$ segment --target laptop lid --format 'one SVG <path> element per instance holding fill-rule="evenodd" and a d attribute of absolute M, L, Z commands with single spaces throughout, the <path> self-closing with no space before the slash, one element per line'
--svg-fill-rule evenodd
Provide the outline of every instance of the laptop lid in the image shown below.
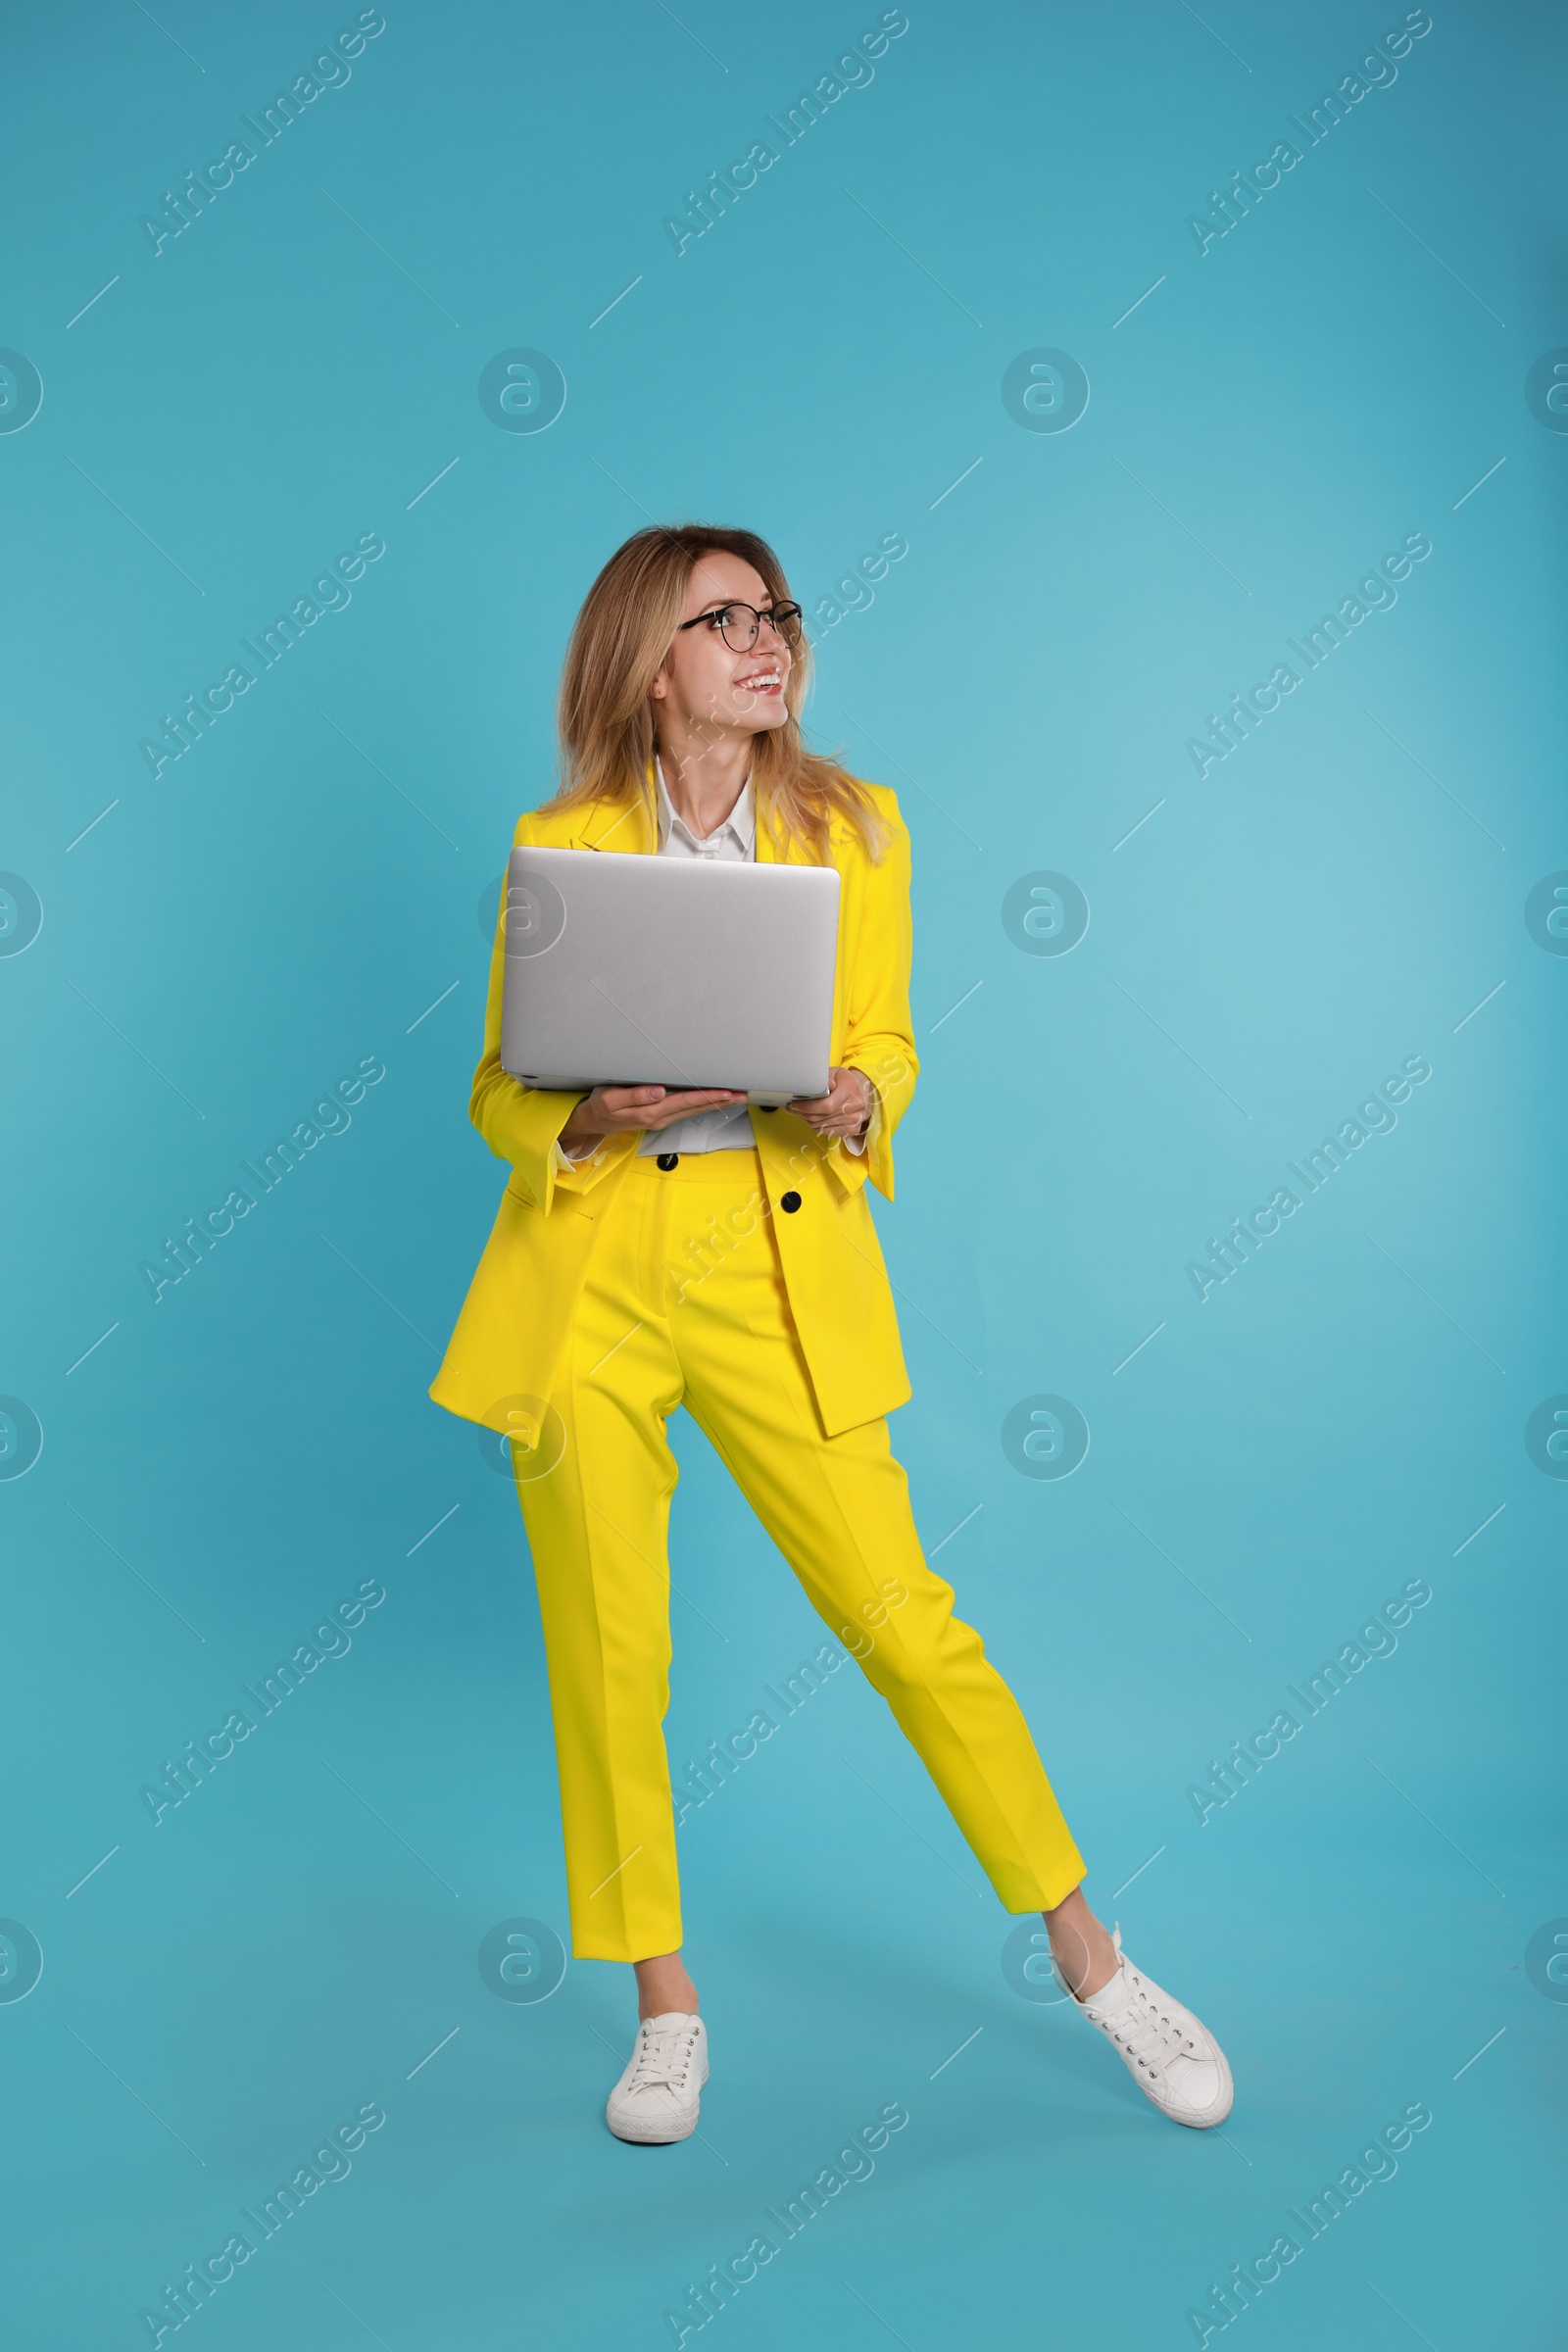
<path fill-rule="evenodd" d="M 522 846 L 512 852 L 508 872 L 501 1062 L 529 1087 L 579 1092 L 601 1083 L 741 1088 L 759 1104 L 775 1104 L 828 1091 L 840 879 L 832 867 L 675 858 Z"/>

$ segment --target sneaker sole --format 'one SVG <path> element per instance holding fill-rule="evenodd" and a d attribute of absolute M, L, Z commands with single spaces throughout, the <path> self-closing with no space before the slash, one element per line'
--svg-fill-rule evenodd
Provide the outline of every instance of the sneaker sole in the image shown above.
<path fill-rule="evenodd" d="M 607 2126 L 612 2135 L 625 2144 L 652 2145 L 676 2144 L 695 2133 L 697 2118 L 693 2118 L 684 2128 L 659 2131 L 641 2131 L 620 2128 L 609 2119 L 607 2114 Z"/>

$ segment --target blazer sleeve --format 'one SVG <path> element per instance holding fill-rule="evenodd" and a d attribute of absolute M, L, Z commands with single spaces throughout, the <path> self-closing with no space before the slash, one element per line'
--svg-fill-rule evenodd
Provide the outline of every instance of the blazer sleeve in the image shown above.
<path fill-rule="evenodd" d="M 500 1047 L 505 956 L 505 893 L 504 888 L 490 964 L 482 1056 L 473 1075 L 468 1115 L 494 1154 L 512 1165 L 531 1200 L 548 1214 L 556 1190 L 588 1191 L 624 1152 L 613 1148 L 564 1174 L 555 1149 L 561 1132 L 582 1095 L 527 1088 L 500 1066 Z M 530 815 L 522 815 L 514 832 L 514 847 L 532 840 Z"/>
<path fill-rule="evenodd" d="M 880 859 L 873 863 L 856 844 L 861 865 L 859 921 L 846 990 L 844 1064 L 859 1069 L 871 1082 L 877 1098 L 861 1167 L 889 1200 L 894 1195 L 893 1135 L 913 1093 L 918 1070 L 908 1000 L 912 946 L 909 836 L 891 790 L 873 788 L 889 836 Z M 852 1156 L 843 1166 L 846 1174 L 858 1164 Z"/>

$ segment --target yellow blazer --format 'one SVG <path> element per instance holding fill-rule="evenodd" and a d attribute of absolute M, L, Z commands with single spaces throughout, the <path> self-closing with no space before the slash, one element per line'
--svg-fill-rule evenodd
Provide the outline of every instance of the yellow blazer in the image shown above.
<path fill-rule="evenodd" d="M 870 1136 L 861 1156 L 819 1138 L 798 1114 L 752 1110 L 751 1118 L 792 1312 L 825 1430 L 830 1437 L 888 1412 L 910 1396 L 888 1278 L 863 1188 L 867 1178 L 893 1199 L 892 1136 L 912 1093 L 917 1071 L 908 1005 L 911 941 L 908 836 L 891 789 L 868 785 L 890 838 L 874 864 L 851 825 L 834 819 L 827 858 L 842 876 L 830 1059 L 865 1073 L 877 1092 Z M 541 1410 L 552 1390 L 597 1230 L 643 1140 L 641 1132 L 608 1139 L 593 1158 L 564 1175 L 555 1165 L 555 1144 L 580 1096 L 526 1088 L 499 1065 L 505 929 L 499 919 L 490 969 L 483 1055 L 474 1074 L 469 1115 L 494 1153 L 513 1167 L 495 1223 L 430 1394 L 446 1409 L 495 1429 L 517 1429 L 524 1398 Z M 517 822 L 514 844 L 652 855 L 658 843 L 651 808 L 598 803 L 564 812 L 527 812 Z M 811 863 L 808 853 L 774 836 L 758 811 L 757 859 Z M 784 1196 L 798 1196 L 799 1209 L 778 1214 Z M 692 1279 L 706 1270 L 694 1257 Z"/>

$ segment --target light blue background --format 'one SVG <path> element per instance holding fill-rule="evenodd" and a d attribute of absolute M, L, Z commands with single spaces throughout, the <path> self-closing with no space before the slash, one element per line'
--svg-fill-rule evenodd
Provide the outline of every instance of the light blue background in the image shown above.
<path fill-rule="evenodd" d="M 1185 2315 L 1414 2100 L 1434 2125 L 1238 2325 L 1263 2348 L 1553 2341 L 1540 2103 L 1568 2017 L 1526 1978 L 1526 1941 L 1568 1903 L 1543 1802 L 1560 1677 L 1563 1486 L 1525 1453 L 1528 1413 L 1567 1385 L 1558 1229 L 1564 962 L 1526 933 L 1527 892 L 1568 859 L 1561 785 L 1563 439 L 1526 409 L 1527 369 L 1568 336 L 1558 272 L 1563 27 L 1544 6 L 1442 6 L 1397 72 L 1203 256 L 1184 222 L 1402 18 L 1400 8 L 917 7 L 875 70 L 678 259 L 662 220 L 818 77 L 879 8 L 396 6 L 352 71 L 156 258 L 137 220 L 300 72 L 354 10 L 161 3 L 11 16 L 2 77 L 13 220 L 1 338 L 42 372 L 42 411 L 0 444 L 9 719 L 3 864 L 39 894 L 43 930 L 0 970 L 7 1049 L 8 1280 L 1 1382 L 41 1419 L 41 1459 L 4 1485 L 8 1836 L 0 1906 L 42 1943 L 41 1983 L 0 2015 L 10 2150 L 8 2336 L 40 2352 L 148 2341 L 137 2316 L 367 2100 L 388 2122 L 200 2317 L 208 2350 L 660 2345 L 664 2312 L 892 2099 L 910 2123 L 721 2319 L 739 2347 L 1194 2342 Z M 1017 1998 L 999 1964 L 1009 1926 L 880 1702 L 846 1669 L 682 1831 L 689 1942 L 716 2055 L 699 2140 L 654 2153 L 612 2142 L 600 2116 L 634 2016 L 626 1973 L 584 1963 L 541 2005 L 496 1999 L 475 1967 L 481 1936 L 516 1914 L 566 1925 L 537 1607 L 513 1494 L 425 1394 L 504 1181 L 465 1118 L 487 954 L 477 915 L 520 811 L 551 789 L 553 692 L 571 613 L 606 554 L 649 516 L 743 522 L 773 539 L 808 607 L 889 531 L 910 552 L 819 644 L 814 738 L 899 792 L 915 840 L 917 1094 L 884 1232 L 915 1391 L 895 1428 L 926 1537 L 1027 1709 L 1109 1917 L 1224 2038 L 1238 2085 L 1225 2138 L 1168 2128 L 1075 2018 Z M 792 1580 L 688 1424 L 675 1533 L 675 1765 L 738 1726 L 822 1635 Z M 1433 1077 L 1243 1272 L 1200 1303 L 1183 1266 L 1411 1054 Z M 1184 742 L 1410 532 L 1433 554 L 1241 750 L 1199 781 Z M 366 1578 L 387 1596 L 337 1657 L 155 1829 L 138 1791 Z M 1242 1795 L 1200 1827 L 1185 1791 L 1412 1577 L 1432 1603 Z M 192 752 L 153 779 L 137 745 L 364 532 L 387 553 Z M 137 1270 L 366 1055 L 387 1075 L 276 1192 L 155 1306 Z M 1070 1480 L 1020 1478 L 999 1442 L 1006 1411 L 1034 1392 L 1070 1397 L 1093 1439 Z M 519 344 L 550 353 L 569 392 L 548 432 L 500 432 L 475 397 L 485 362 Z M 1069 956 L 1019 954 L 999 916 L 1011 882 L 1042 867 L 1075 879 L 1093 919 Z M 1072 353 L 1093 390 L 1071 432 L 1021 431 L 999 393 L 1008 363 L 1041 345 Z"/>

